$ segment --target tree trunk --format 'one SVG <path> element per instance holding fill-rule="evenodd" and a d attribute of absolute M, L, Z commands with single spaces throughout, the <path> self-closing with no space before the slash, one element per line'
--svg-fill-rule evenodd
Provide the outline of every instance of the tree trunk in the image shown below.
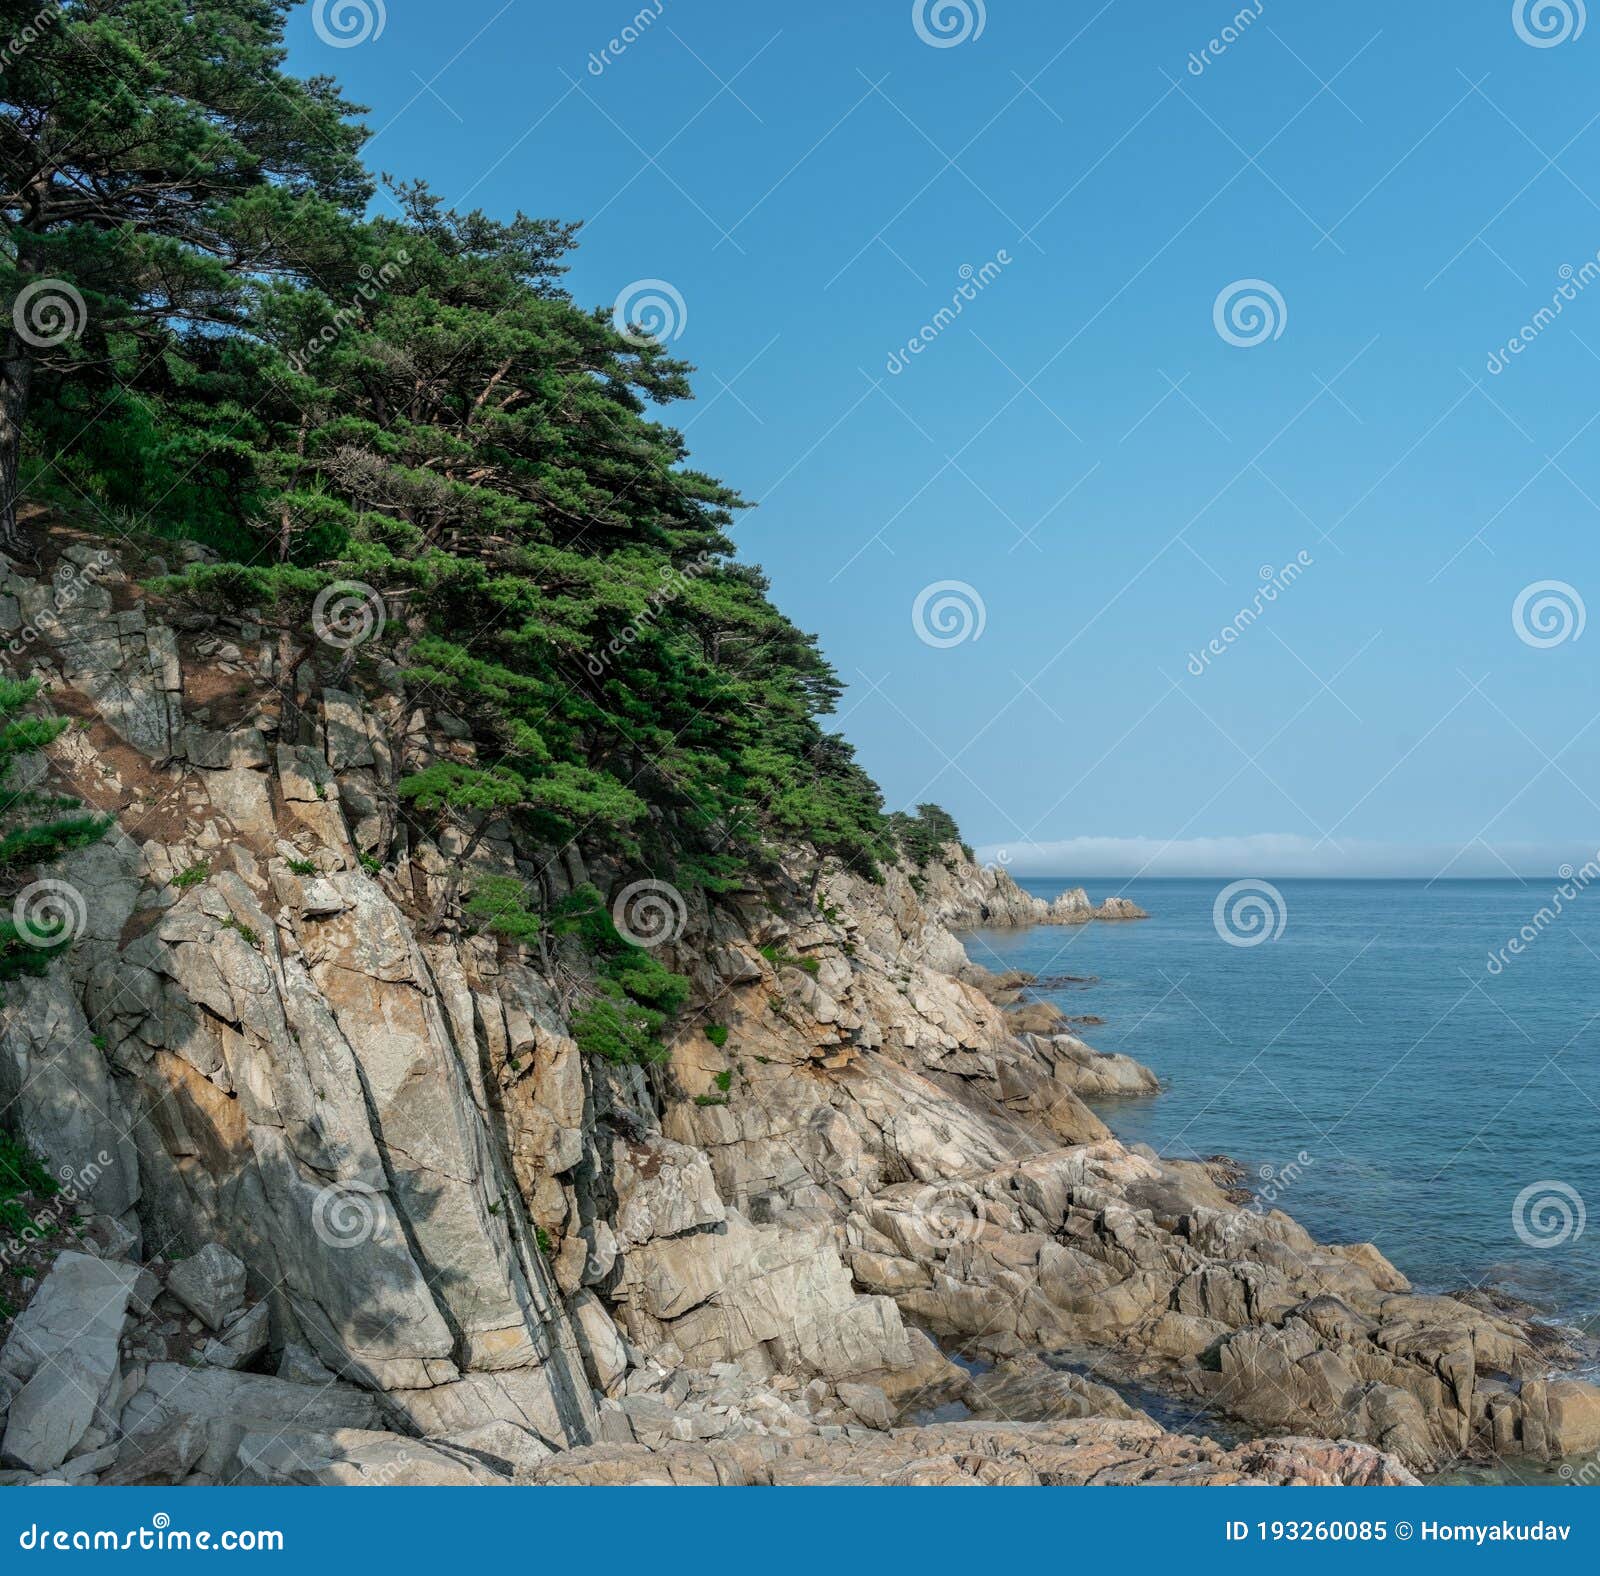
<path fill-rule="evenodd" d="M 23 539 L 17 520 L 23 432 L 28 410 L 34 367 L 33 352 L 13 327 L 6 334 L 4 357 L 0 362 L 0 549 L 14 557 L 31 558 L 33 554 Z"/>
<path fill-rule="evenodd" d="M 14 319 L 5 325 L 4 355 L 0 360 L 0 549 L 14 556 L 31 560 L 35 556 L 23 538 L 17 521 L 23 439 L 34 378 L 36 347 L 22 337 L 15 316 L 15 302 L 40 271 L 39 236 L 51 226 L 47 211 L 55 172 L 53 152 L 52 116 L 47 113 L 34 132 L 39 166 L 21 194 L 20 221 L 12 231 L 18 290 L 8 308 Z"/>
<path fill-rule="evenodd" d="M 33 210 L 15 237 L 15 262 L 18 290 L 9 310 L 14 320 L 5 324 L 4 354 L 0 361 L 0 549 L 17 558 L 32 559 L 34 555 L 21 533 L 17 518 L 21 473 L 22 446 L 35 372 L 36 347 L 24 339 L 14 318 L 16 301 L 39 271 L 36 255 L 36 238 L 28 231 L 42 219 L 43 193 L 36 186 L 24 208 Z"/>
<path fill-rule="evenodd" d="M 281 706 L 279 739 L 285 744 L 296 745 L 302 742 L 304 715 L 298 701 L 298 678 L 299 670 L 311 654 L 311 645 L 302 646 L 292 657 L 295 645 L 287 631 L 280 631 L 279 636 L 276 676 Z"/>
<path fill-rule="evenodd" d="M 278 562 L 287 565 L 293 548 L 294 525 L 292 512 L 286 501 L 280 508 L 280 527 L 278 549 Z M 297 438 L 296 448 L 297 464 L 285 492 L 291 493 L 298 488 L 303 474 L 310 416 L 308 411 L 302 417 Z"/>

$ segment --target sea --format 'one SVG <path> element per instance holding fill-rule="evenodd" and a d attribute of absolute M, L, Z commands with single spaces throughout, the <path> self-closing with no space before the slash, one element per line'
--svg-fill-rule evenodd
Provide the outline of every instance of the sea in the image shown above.
<path fill-rule="evenodd" d="M 1581 872 L 1568 881 L 1425 881 L 1021 880 L 1023 888 L 1046 899 L 1083 884 L 1095 899 L 1127 895 L 1151 914 L 1146 921 L 967 932 L 963 938 L 974 963 L 1038 975 L 1033 993 L 1082 1023 L 1073 1029 L 1095 1048 L 1133 1055 L 1163 1080 L 1159 1095 L 1097 1103 L 1096 1110 L 1120 1139 L 1188 1160 L 1226 1154 L 1244 1168 L 1247 1185 L 1327 1242 L 1372 1242 L 1424 1292 L 1487 1288 L 1531 1303 L 1551 1320 L 1600 1336 L 1600 1222 L 1587 1219 L 1600 1205 L 1600 881 L 1588 892 Z"/>

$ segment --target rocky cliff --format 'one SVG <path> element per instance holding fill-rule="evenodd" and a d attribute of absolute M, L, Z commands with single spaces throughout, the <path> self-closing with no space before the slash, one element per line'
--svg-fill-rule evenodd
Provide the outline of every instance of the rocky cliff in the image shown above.
<path fill-rule="evenodd" d="M 298 663 L 271 630 L 169 608 L 143 590 L 149 557 L 55 530 L 45 568 L 11 567 L 0 590 L 13 672 L 41 674 L 59 711 L 78 719 L 37 772 L 118 818 L 115 835 L 42 874 L 43 895 L 71 917 L 78 943 L 44 977 L 8 983 L 0 1020 L 0 1114 L 64 1185 L 22 1200 L 34 1224 L 6 1249 L 11 1297 L 0 1367 L 6 1477 L 90 1482 L 1399 1482 L 1456 1458 L 1512 1451 L 1543 1457 L 1600 1446 L 1600 1393 L 1559 1377 L 1561 1341 L 1525 1321 L 1464 1300 L 1419 1296 L 1372 1247 L 1318 1245 L 1288 1217 L 1239 1203 L 1220 1174 L 1122 1147 L 1086 1102 L 1151 1092 L 1153 1075 L 1124 1057 L 1102 1056 L 968 962 L 952 925 L 1044 922 L 1035 899 L 959 854 L 872 885 L 835 870 L 816 883 L 806 850 L 759 887 L 709 900 L 641 872 L 586 863 L 583 849 L 520 848 L 505 826 L 475 844 L 425 833 L 395 802 L 396 776 L 474 753 L 470 729 L 383 663 L 324 648 Z M 620 1066 L 580 1052 L 571 1028 L 583 963 L 564 949 L 466 933 L 438 903 L 464 855 L 466 878 L 518 873 L 552 902 L 581 883 L 655 907 L 654 950 L 694 986 L 661 1066 Z M 1231 1447 L 1164 1430 L 1125 1398 L 1137 1384 L 1286 1437 Z"/>

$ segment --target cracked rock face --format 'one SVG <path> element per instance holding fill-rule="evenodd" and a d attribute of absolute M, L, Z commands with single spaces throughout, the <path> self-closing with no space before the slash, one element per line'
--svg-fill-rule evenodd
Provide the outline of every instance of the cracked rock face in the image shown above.
<path fill-rule="evenodd" d="M 107 1482 L 1405 1482 L 1410 1468 L 1498 1448 L 1548 1456 L 1600 1446 L 1597 1392 L 1548 1375 L 1561 1356 L 1525 1323 L 1454 1299 L 1418 1297 L 1374 1249 L 1318 1245 L 1288 1217 L 1239 1208 L 1206 1170 L 1127 1151 L 1086 1103 L 1151 1094 L 1156 1078 L 1129 1058 L 1101 1054 L 969 963 L 951 927 L 1135 917 L 1076 893 L 1045 906 L 959 853 L 876 886 L 830 870 L 811 892 L 814 858 L 804 849 L 762 890 L 688 902 L 688 927 L 659 955 L 695 987 L 661 1068 L 616 1067 L 581 1054 L 568 1022 L 582 974 L 575 960 L 430 923 L 466 838 L 406 819 L 393 784 L 438 758 L 471 759 L 470 730 L 405 692 L 394 666 L 314 655 L 291 671 L 262 627 L 162 609 L 113 561 L 65 614 L 52 584 L 9 574 L 0 590 L 38 630 L 24 657 L 84 724 L 58 740 L 37 774 L 118 817 L 116 834 L 53 870 L 84 898 L 79 941 L 46 977 L 9 983 L 0 1016 L 0 1108 L 93 1217 L 95 1251 L 61 1253 L 0 1350 L 5 1474 Z M 499 825 L 474 845 L 465 874 L 520 874 L 552 901 L 587 879 L 611 895 L 634 873 L 585 865 L 583 850 L 522 847 Z M 1128 1380 L 1296 1436 L 1234 1449 L 1166 1433 L 1117 1392 Z M 937 1403 L 961 1403 L 968 1421 L 908 1428 L 907 1420 Z M 975 1382 L 934 1343 L 1001 1366 Z M 1073 1371 L 1036 1362 L 1055 1349 L 1074 1353 Z M 68 541 L 76 574 L 99 546 Z"/>

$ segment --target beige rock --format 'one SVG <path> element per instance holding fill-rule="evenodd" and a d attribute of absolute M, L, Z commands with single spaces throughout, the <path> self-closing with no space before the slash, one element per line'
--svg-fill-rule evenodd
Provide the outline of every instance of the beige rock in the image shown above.
<path fill-rule="evenodd" d="M 55 642 L 62 674 L 102 723 L 158 763 L 161 803 L 186 823 L 144 847 L 112 839 L 65 864 L 90 916 L 78 949 L 46 979 L 14 982 L 0 1016 L 0 1099 L 57 1166 L 98 1154 L 93 1210 L 181 1256 L 216 1242 L 242 1265 L 249 1310 L 214 1341 L 215 1356 L 258 1365 L 263 1322 L 291 1381 L 214 1366 L 115 1371 L 65 1459 L 77 1476 L 133 1481 L 142 1439 L 154 1481 L 489 1481 L 566 1471 L 707 1481 L 1392 1481 L 1392 1468 L 1362 1444 L 1282 1441 L 1232 1452 L 1154 1431 L 1115 1390 L 1124 1377 L 1268 1426 L 1392 1446 L 1416 1466 L 1496 1448 L 1540 1455 L 1597 1448 L 1596 1391 L 1560 1378 L 1561 1341 L 1471 1300 L 1420 1297 L 1373 1247 L 1320 1245 L 1285 1214 L 1239 1208 L 1206 1169 L 1126 1151 L 1085 1102 L 1153 1093 L 1155 1076 L 1126 1057 L 1099 1055 L 1042 1005 L 1007 1016 L 1026 980 L 987 977 L 968 960 L 953 928 L 1132 919 L 1132 902 L 1071 891 L 1047 906 L 952 846 L 920 873 L 890 868 L 880 886 L 825 865 L 798 849 L 756 890 L 688 898 L 685 931 L 658 955 L 694 985 L 666 1066 L 643 1070 L 584 1061 L 566 1017 L 585 987 L 580 957 L 420 926 L 466 836 L 414 827 L 393 800 L 394 776 L 478 748 L 466 720 L 439 715 L 390 668 L 376 697 L 327 686 L 335 665 L 314 652 L 268 769 L 263 731 L 185 712 L 179 645 L 153 602 L 119 613 L 101 585 L 64 617 L 52 587 L 12 574 L 3 589 Z M 473 854 L 472 871 L 521 872 L 556 897 L 587 880 L 614 894 L 634 878 L 598 849 L 521 847 L 497 824 Z M 1045 1413 L 1053 1420 L 886 1432 L 886 1414 L 957 1394 L 987 1411 Z M 184 648 L 235 683 L 264 642 L 258 625 L 222 619 Z M 11 1419 L 54 1454 L 59 1394 L 14 1398 Z M 111 790 L 108 764 L 89 748 L 37 763 Z M 956 1374 L 928 1333 L 1001 1365 L 983 1386 Z M 1071 1345 L 1092 1355 L 1094 1379 L 1034 1365 L 1031 1353 Z M 264 681 L 236 715 L 276 720 L 276 698 Z M 606 1451 L 544 1459 L 541 1451 L 602 1438 Z M 170 884 L 204 857 L 213 875 L 190 891 Z M 387 868 L 374 879 L 355 856 L 381 847 Z"/>
<path fill-rule="evenodd" d="M 553 1457 L 534 1472 L 534 1481 L 547 1484 L 659 1484 L 725 1486 L 798 1486 L 819 1484 L 1072 1486 L 1133 1484 L 1357 1486 L 1416 1485 L 1417 1481 L 1398 1460 L 1362 1445 L 1293 1438 L 1254 1442 L 1228 1451 L 1210 1441 L 1166 1434 L 1149 1421 L 1088 1419 L 1048 1423 L 950 1423 L 856 1438 L 741 1439 L 710 1445 L 668 1445 L 656 1451 L 637 1445 L 599 1445 Z"/>
<path fill-rule="evenodd" d="M 481 1454 L 381 1431 L 342 1429 L 322 1433 L 291 1428 L 272 1433 L 248 1432 L 240 1442 L 238 1484 L 361 1487 L 441 1486 L 460 1487 L 505 1484 L 510 1477 L 493 1471 Z"/>

